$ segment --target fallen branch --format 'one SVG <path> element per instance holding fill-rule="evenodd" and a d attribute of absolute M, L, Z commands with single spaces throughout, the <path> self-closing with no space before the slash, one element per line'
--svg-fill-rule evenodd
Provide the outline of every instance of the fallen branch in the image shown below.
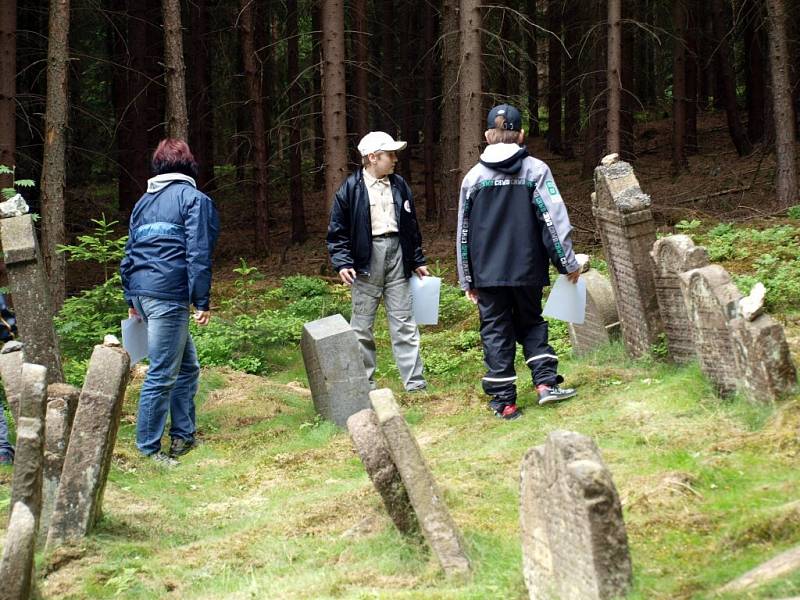
<path fill-rule="evenodd" d="M 750 185 L 723 190 L 704 195 L 683 200 L 679 200 L 674 203 L 678 204 L 688 204 L 705 200 L 726 195 L 749 191 L 752 186 Z"/>

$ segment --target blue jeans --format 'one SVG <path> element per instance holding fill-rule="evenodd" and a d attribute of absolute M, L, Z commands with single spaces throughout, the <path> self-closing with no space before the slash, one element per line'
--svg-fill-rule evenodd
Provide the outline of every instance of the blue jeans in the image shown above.
<path fill-rule="evenodd" d="M 140 296 L 132 298 L 134 306 L 147 324 L 148 338 L 149 369 L 141 389 L 137 422 L 136 445 L 143 454 L 150 455 L 159 452 L 169 410 L 171 418 L 170 437 L 191 440 L 195 434 L 195 410 L 194 399 L 198 385 L 200 367 L 194 344 L 188 330 L 189 306 L 182 302 Z"/>
<path fill-rule="evenodd" d="M 14 455 L 14 449 L 8 440 L 8 429 L 6 421 L 2 402 L 0 402 L 0 455 L 4 455 L 13 459 Z"/>

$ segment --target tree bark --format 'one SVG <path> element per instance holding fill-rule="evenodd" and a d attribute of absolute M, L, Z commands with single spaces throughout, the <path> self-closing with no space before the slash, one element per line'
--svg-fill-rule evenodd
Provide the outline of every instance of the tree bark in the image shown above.
<path fill-rule="evenodd" d="M 254 30 L 255 0 L 240 0 L 239 25 L 241 33 L 240 39 L 244 72 L 247 90 L 247 100 L 250 110 L 252 126 L 252 146 L 254 153 L 252 164 L 254 182 L 253 199 L 255 218 L 254 222 L 255 248 L 260 255 L 268 255 L 270 246 L 269 215 L 267 196 L 267 165 L 268 161 L 264 121 L 264 112 L 260 74 L 255 46 Z"/>
<path fill-rule="evenodd" d="M 628 21 L 636 18 L 635 7 L 637 0 L 623 0 L 622 9 L 623 22 L 621 26 L 622 44 L 621 84 L 622 88 L 620 124 L 620 156 L 627 161 L 632 161 L 636 158 L 635 151 L 634 114 L 637 108 L 637 99 L 634 95 L 635 83 L 635 27 Z"/>
<path fill-rule="evenodd" d="M 456 226 L 459 191 L 461 182 L 459 176 L 458 136 L 460 119 L 459 85 L 460 49 L 460 41 L 459 0 L 444 0 L 442 16 L 442 60 L 443 64 L 442 75 L 441 117 L 442 125 L 439 145 L 443 176 L 438 219 L 439 229 L 454 230 Z"/>
<path fill-rule="evenodd" d="M 459 81 L 460 113 L 459 144 L 459 181 L 477 163 L 484 122 L 481 105 L 482 91 L 481 64 L 482 52 L 480 32 L 481 24 L 481 14 L 479 0 L 460 0 L 461 66 Z"/>
<path fill-rule="evenodd" d="M 380 46 L 381 50 L 381 98 L 380 102 L 382 130 L 395 137 L 398 129 L 398 120 L 397 102 L 398 92 L 396 86 L 396 57 L 400 50 L 396 35 L 396 29 L 398 25 L 396 17 L 396 0 L 379 0 L 381 9 L 380 18 L 382 42 Z"/>
<path fill-rule="evenodd" d="M 323 121 L 325 144 L 325 192 L 326 212 L 330 212 L 334 194 L 347 174 L 347 143 L 345 69 L 344 14 L 344 0 L 324 0 L 322 6 L 323 39 L 322 44 L 323 67 L 322 76 Z"/>
<path fill-rule="evenodd" d="M 199 165 L 198 184 L 206 193 L 211 193 L 214 176 L 213 170 L 214 164 L 213 148 L 214 116 L 211 99 L 211 85 L 209 69 L 209 56 L 206 40 L 209 31 L 208 16 L 208 0 L 193 0 L 189 5 L 191 59 L 189 63 L 189 84 L 192 91 L 189 112 L 190 117 L 189 140 L 193 153 Z"/>
<path fill-rule="evenodd" d="M 287 51 L 287 72 L 289 84 L 289 103 L 294 117 L 290 132 L 290 196 L 291 218 L 291 239 L 293 243 L 299 244 L 305 241 L 307 237 L 307 229 L 305 219 L 302 168 L 302 142 L 301 138 L 302 120 L 299 116 L 301 100 L 299 74 L 299 34 L 297 0 L 287 0 L 287 19 L 286 23 Z"/>
<path fill-rule="evenodd" d="M 585 178 L 590 178 L 603 155 L 606 142 L 605 130 L 606 126 L 606 103 L 607 95 L 603 93 L 607 84 L 605 72 L 607 66 L 605 37 L 599 29 L 595 28 L 592 34 L 593 39 L 588 41 L 591 47 L 598 48 L 592 58 L 590 72 L 584 81 L 585 85 L 585 98 L 584 102 L 588 112 L 588 122 L 583 154 L 581 175 Z M 607 17 L 602 1 L 595 0 L 590 4 L 591 18 L 595 22 L 601 22 Z"/>
<path fill-rule="evenodd" d="M 369 59 L 367 31 L 368 30 L 366 0 L 353 0 L 351 7 L 352 15 L 352 49 L 355 63 L 353 71 L 353 99 L 352 103 L 353 121 L 353 126 L 356 136 L 356 141 L 369 132 L 369 98 L 368 79 Z"/>
<path fill-rule="evenodd" d="M 606 148 L 608 153 L 620 153 L 621 83 L 622 44 L 621 27 L 621 0 L 607 0 L 608 16 L 608 45 L 607 58 L 608 62 L 607 75 L 608 99 Z"/>
<path fill-rule="evenodd" d="M 431 222 L 437 217 L 437 203 L 435 181 L 435 124 L 438 120 L 434 100 L 434 75 L 436 58 L 433 52 L 428 52 L 425 57 L 424 69 L 423 144 L 423 160 L 426 221 Z M 423 48 L 434 48 L 437 16 L 432 4 L 428 2 L 425 6 L 424 25 L 424 37 Z"/>
<path fill-rule="evenodd" d="M 51 0 L 48 34 L 47 90 L 41 183 L 42 227 L 43 254 L 50 284 L 53 313 L 59 312 L 65 298 L 65 256 L 57 252 L 57 245 L 66 243 L 64 222 L 66 170 L 65 160 L 68 111 L 68 42 L 70 19 L 70 0 Z"/>
<path fill-rule="evenodd" d="M 769 37 L 773 108 L 776 134 L 775 149 L 777 166 L 776 171 L 776 200 L 778 208 L 787 208 L 797 203 L 797 184 L 795 146 L 795 113 L 793 104 L 789 71 L 789 58 L 787 34 L 786 30 L 787 16 L 784 0 L 766 0 L 766 5 L 769 24 Z"/>
<path fill-rule="evenodd" d="M 15 164 L 16 138 L 16 40 L 17 20 L 16 16 L 17 4 L 16 0 L 4 0 L 0 5 L 0 73 L 4 74 L 0 78 L 0 164 L 13 169 Z M 12 187 L 14 179 L 13 174 L 0 175 L 0 188 Z"/>
<path fill-rule="evenodd" d="M 166 93 L 166 108 L 167 136 L 173 138 L 180 139 L 188 142 L 188 129 L 189 125 L 186 98 L 185 69 L 182 38 L 180 0 L 162 0 L 162 14 L 164 26 L 164 52 Z"/>
<path fill-rule="evenodd" d="M 765 90 L 764 65 L 764 51 L 762 37 L 763 9 L 762 0 L 747 0 L 743 9 L 746 21 L 743 34 L 745 57 L 746 87 L 748 122 L 748 137 L 751 142 L 757 142 L 762 140 L 764 135 Z"/>
<path fill-rule="evenodd" d="M 401 103 L 400 108 L 400 139 L 406 140 L 408 144 L 407 149 L 400 153 L 399 158 L 402 176 L 410 183 L 412 179 L 412 166 L 411 161 L 413 144 L 416 137 L 413 124 L 413 111 L 417 93 L 417 85 L 414 70 L 416 59 L 416 49 L 418 45 L 413 42 L 413 14 L 415 10 L 411 7 L 410 3 L 406 3 L 401 9 L 398 21 L 402 23 L 402 36 L 405 41 L 401 46 L 401 54 L 402 60 L 401 73 L 399 78 Z"/>
<path fill-rule="evenodd" d="M 312 103 L 313 113 L 314 136 L 312 145 L 314 160 L 314 189 L 324 189 L 325 183 L 325 150 L 322 111 L 322 33 L 321 7 L 319 2 L 314 2 L 312 8 L 312 60 L 314 64 L 312 75 L 313 99 Z"/>
<path fill-rule="evenodd" d="M 529 127 L 531 136 L 540 136 L 539 115 L 539 84 L 538 61 L 537 28 L 530 26 L 526 26 L 522 29 L 526 32 L 526 42 L 528 59 L 527 66 L 527 78 L 528 88 L 527 92 L 530 115 L 530 123 Z M 536 0 L 527 0 L 527 18 L 534 23 L 538 22 L 537 4 Z"/>
<path fill-rule="evenodd" d="M 548 123 L 547 144 L 549 149 L 555 153 L 560 153 L 562 149 L 562 77 L 561 44 L 559 38 L 562 32 L 561 3 L 557 0 L 548 0 L 547 8 L 548 12 L 548 27 L 550 31 L 548 35 Z"/>
<path fill-rule="evenodd" d="M 672 169 L 675 174 L 689 166 L 685 153 L 686 139 L 686 49 L 687 9 L 685 0 L 673 0 L 673 102 L 672 125 Z"/>
<path fill-rule="evenodd" d="M 580 115 L 580 47 L 583 30 L 583 19 L 580 1 L 572 0 L 565 11 L 564 28 L 565 44 L 571 56 L 565 58 L 564 72 L 566 80 L 561 88 L 565 90 L 564 113 L 565 135 L 562 147 L 562 153 L 565 158 L 571 159 L 575 157 L 575 147 L 579 141 L 580 126 L 581 122 Z"/>
<path fill-rule="evenodd" d="M 686 154 L 696 154 L 699 150 L 697 127 L 698 95 L 699 60 L 698 55 L 699 21 L 700 15 L 699 6 L 700 0 L 688 0 L 686 5 L 688 18 L 687 33 L 687 48 L 685 76 L 686 80 Z"/>

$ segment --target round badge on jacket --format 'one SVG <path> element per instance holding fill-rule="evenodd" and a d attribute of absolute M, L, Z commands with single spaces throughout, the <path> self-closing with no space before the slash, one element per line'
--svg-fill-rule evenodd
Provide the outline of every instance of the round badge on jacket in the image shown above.
<path fill-rule="evenodd" d="M 409 213 L 411 212 L 411 208 L 410 203 L 408 200 L 405 200 L 404 205 L 404 210 Z"/>

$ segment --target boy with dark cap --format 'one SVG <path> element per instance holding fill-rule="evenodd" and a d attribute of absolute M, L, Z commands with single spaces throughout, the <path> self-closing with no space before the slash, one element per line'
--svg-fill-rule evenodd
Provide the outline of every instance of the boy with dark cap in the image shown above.
<path fill-rule="evenodd" d="M 516 405 L 516 375 L 514 365 L 517 342 L 522 345 L 526 364 L 531 370 L 540 406 L 575 396 L 576 390 L 558 387 L 564 380 L 557 372 L 558 359 L 548 341 L 548 326 L 542 315 L 542 289 L 549 284 L 548 260 L 574 284 L 578 281 L 580 269 L 571 244 L 571 227 L 564 202 L 545 163 L 529 155 L 523 144 L 524 134 L 520 112 L 511 105 L 503 104 L 493 108 L 488 115 L 485 137 L 488 144 L 479 161 L 464 177 L 460 191 L 457 238 L 457 263 L 460 283 L 468 298 L 479 307 L 481 335 L 487 372 L 482 381 L 483 390 L 491 397 L 489 407 L 496 416 L 507 420 L 516 419 L 521 414 Z"/>

